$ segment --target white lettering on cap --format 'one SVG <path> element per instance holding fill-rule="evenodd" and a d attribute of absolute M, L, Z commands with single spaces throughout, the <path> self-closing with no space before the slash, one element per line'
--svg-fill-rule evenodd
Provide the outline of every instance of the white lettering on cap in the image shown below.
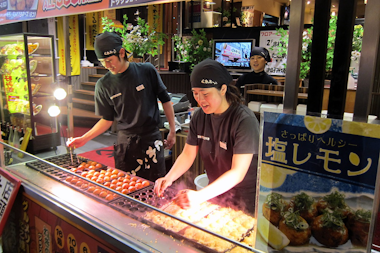
<path fill-rule="evenodd" d="M 104 55 L 107 56 L 112 54 L 116 54 L 117 50 L 116 52 L 116 49 L 115 49 L 108 51 L 104 52 Z"/>
<path fill-rule="evenodd" d="M 215 81 L 208 79 L 202 79 L 201 82 L 203 84 L 207 84 L 216 85 L 219 84 Z"/>

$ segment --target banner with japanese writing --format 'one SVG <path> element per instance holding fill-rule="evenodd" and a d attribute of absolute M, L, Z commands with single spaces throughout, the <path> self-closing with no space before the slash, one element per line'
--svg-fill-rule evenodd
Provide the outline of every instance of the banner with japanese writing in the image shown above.
<path fill-rule="evenodd" d="M 100 12 L 94 12 L 90 13 L 87 13 L 86 16 L 86 49 L 89 50 L 94 50 L 94 44 L 95 38 L 97 34 L 101 33 L 100 29 L 101 27 L 101 23 Z"/>
<path fill-rule="evenodd" d="M 39 19 L 71 15 L 92 12 L 101 11 L 109 9 L 125 8 L 131 6 L 145 5 L 154 2 L 155 4 L 171 2 L 176 2 L 173 0 L 102 0 L 88 0 L 84 1 L 72 0 L 61 1 L 43 0 L 0 0 L 0 25 L 8 23 L 23 21 L 28 20 Z"/>
<path fill-rule="evenodd" d="M 163 5 L 161 4 L 155 4 L 148 7 L 148 23 L 151 29 L 156 28 L 155 31 L 158 32 L 162 32 L 163 16 Z M 160 46 L 160 51 L 162 54 L 162 46 Z M 155 18 L 156 16 L 156 20 Z"/>
<path fill-rule="evenodd" d="M 80 75 L 80 67 L 81 69 L 80 62 L 80 48 L 78 20 L 78 16 L 76 15 L 72 15 L 70 16 L 69 17 L 69 30 L 70 50 L 70 55 L 71 71 L 71 76 Z"/>
<path fill-rule="evenodd" d="M 265 31 L 261 31 L 260 34 L 259 46 L 268 49 L 269 52 L 272 59 L 272 62 L 268 62 L 265 68 L 265 72 L 266 72 L 270 75 L 285 76 L 286 72 L 286 68 L 284 64 L 286 64 L 286 55 L 282 56 L 279 56 L 277 49 L 278 45 L 283 42 L 280 41 L 281 36 L 276 34 L 276 30 L 269 30 Z"/>
<path fill-rule="evenodd" d="M 373 227 L 378 208 L 374 203 L 377 185 L 377 172 L 379 167 L 380 133 L 380 125 L 375 125 L 334 119 L 269 112 L 265 112 L 262 118 L 262 137 L 260 159 L 260 189 L 258 197 L 257 213 L 258 217 L 258 228 L 255 247 L 266 252 L 304 252 L 367 252 L 371 247 Z"/>
<path fill-rule="evenodd" d="M 65 49 L 64 33 L 63 26 L 63 19 L 62 17 L 58 17 L 57 20 L 57 25 L 58 51 L 59 62 L 58 63 L 58 71 L 60 75 L 62 75 L 66 76 L 66 68 Z"/>
<path fill-rule="evenodd" d="M 80 75 L 80 55 L 79 38 L 78 23 L 78 19 L 77 15 L 69 16 L 69 30 L 70 52 L 71 75 Z M 65 76 L 67 75 L 66 70 L 66 65 L 65 50 L 66 50 L 64 41 L 63 22 L 64 22 L 62 17 L 58 17 L 57 28 L 58 45 L 59 65 L 59 73 Z"/>

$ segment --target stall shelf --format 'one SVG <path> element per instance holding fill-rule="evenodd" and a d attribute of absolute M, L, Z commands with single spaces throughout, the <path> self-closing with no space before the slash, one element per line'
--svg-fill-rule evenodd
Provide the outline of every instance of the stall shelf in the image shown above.
<path fill-rule="evenodd" d="M 53 93 L 56 86 L 55 82 L 56 76 L 54 57 L 54 39 L 52 35 L 45 35 L 26 33 L 21 34 L 5 35 L 0 37 L 0 70 L 1 88 L 2 94 L 0 102 L 1 120 L 3 125 L 10 126 L 14 129 L 24 130 L 25 133 L 28 128 L 32 130 L 32 136 L 28 146 L 28 152 L 33 153 L 60 145 L 60 139 L 59 128 L 56 118 L 50 117 L 48 113 L 48 108 L 56 103 Z M 7 136 L 3 136 L 4 140 L 7 140 Z"/>
<path fill-rule="evenodd" d="M 15 177 L 22 181 L 22 186 L 12 211 L 16 215 L 10 215 L 21 220 L 8 221 L 7 226 L 20 223 L 22 228 L 24 222 L 30 236 L 26 238 L 23 246 L 33 250 L 39 247 L 50 247 L 50 252 L 57 252 L 62 249 L 66 252 L 199 252 L 221 252 L 187 239 L 180 235 L 178 231 L 162 229 L 152 222 L 144 222 L 139 215 L 151 214 L 153 219 L 165 219 L 165 216 L 171 217 L 170 213 L 157 212 L 156 204 L 151 202 L 145 204 L 137 202 L 135 206 L 128 204 L 131 200 L 120 195 L 109 201 L 105 200 L 101 201 L 81 191 L 80 187 L 73 187 L 64 181 L 64 177 L 60 180 L 34 168 L 29 164 L 43 163 L 55 170 L 60 169 L 69 176 L 74 173 L 68 168 L 61 168 L 48 161 L 54 161 L 54 157 L 43 160 L 30 160 L 31 156 L 25 164 L 18 164 L 9 166 L 4 169 Z M 181 228 L 197 229 L 197 225 L 183 223 Z M 227 238 L 226 242 L 230 249 L 235 247 Z M 127 195 L 133 198 L 140 192 L 136 189 L 136 192 Z M 151 184 L 144 189 L 152 192 L 153 185 Z M 42 237 L 49 233 L 49 243 Z M 7 235 L 3 235 L 3 242 L 8 240 Z M 214 240 L 224 240 L 213 235 Z M 15 231 L 7 227 L 6 231 Z M 143 206 L 140 211 L 138 206 Z M 253 231 L 250 237 L 253 238 Z M 122 203 L 126 204 L 124 208 Z"/>

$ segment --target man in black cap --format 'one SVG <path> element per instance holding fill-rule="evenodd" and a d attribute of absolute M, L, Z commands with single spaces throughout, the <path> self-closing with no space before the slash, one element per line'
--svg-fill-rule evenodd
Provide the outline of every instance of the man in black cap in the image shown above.
<path fill-rule="evenodd" d="M 69 140 L 67 146 L 77 148 L 82 146 L 90 140 L 109 129 L 116 119 L 118 130 L 118 142 L 115 146 L 115 167 L 149 180 L 153 181 L 165 174 L 164 143 L 166 148 L 170 149 L 175 142 L 175 131 L 174 112 L 169 95 L 157 71 L 151 63 L 136 63 L 128 61 L 126 50 L 122 46 L 122 38 L 115 33 L 105 32 L 96 37 L 94 46 L 96 54 L 102 65 L 110 71 L 97 81 L 95 88 L 95 113 L 103 117 L 94 127 L 82 136 Z M 159 130 L 160 116 L 157 99 L 161 100 L 165 114 L 170 126 L 170 130 L 166 141 L 162 142 L 161 134 Z"/>
<path fill-rule="evenodd" d="M 186 190 L 180 191 L 176 198 L 176 203 L 183 208 L 187 208 L 216 197 L 223 199 L 218 203 L 236 204 L 241 207 L 254 214 L 256 190 L 257 161 L 259 149 L 259 123 L 254 113 L 247 107 L 241 104 L 241 99 L 238 88 L 231 84 L 232 78 L 226 68 L 218 62 L 210 59 L 206 59 L 194 67 L 190 79 L 194 98 L 201 108 L 195 112 L 190 123 L 190 129 L 184 149 L 167 175 L 156 181 L 154 190 L 159 197 L 163 192 L 169 186 L 189 169 L 193 163 L 198 152 L 204 164 L 209 180 L 209 185 L 198 191 Z"/>
<path fill-rule="evenodd" d="M 260 47 L 254 47 L 250 54 L 250 66 L 253 71 L 244 75 L 240 76 L 236 83 L 236 85 L 240 90 L 243 95 L 244 91 L 244 86 L 247 84 L 272 84 L 276 85 L 278 84 L 276 80 L 264 71 L 266 63 L 272 61 L 269 52 L 266 48 Z"/>

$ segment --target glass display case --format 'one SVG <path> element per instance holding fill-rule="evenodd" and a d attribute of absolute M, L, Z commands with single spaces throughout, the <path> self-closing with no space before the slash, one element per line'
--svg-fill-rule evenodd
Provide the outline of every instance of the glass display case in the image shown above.
<path fill-rule="evenodd" d="M 1 111 L 2 134 L 3 139 L 12 145 L 19 146 L 20 142 L 19 138 L 23 136 L 25 132 L 31 132 L 31 137 L 27 147 L 28 152 L 35 153 L 39 150 L 54 148 L 60 144 L 59 127 L 57 123 L 57 119 L 48 115 L 48 108 L 56 103 L 53 94 L 56 75 L 54 60 L 54 45 L 53 36 L 49 35 L 29 34 L 19 34 L 0 36 L 0 79 L 2 96 L 0 97 Z"/>

